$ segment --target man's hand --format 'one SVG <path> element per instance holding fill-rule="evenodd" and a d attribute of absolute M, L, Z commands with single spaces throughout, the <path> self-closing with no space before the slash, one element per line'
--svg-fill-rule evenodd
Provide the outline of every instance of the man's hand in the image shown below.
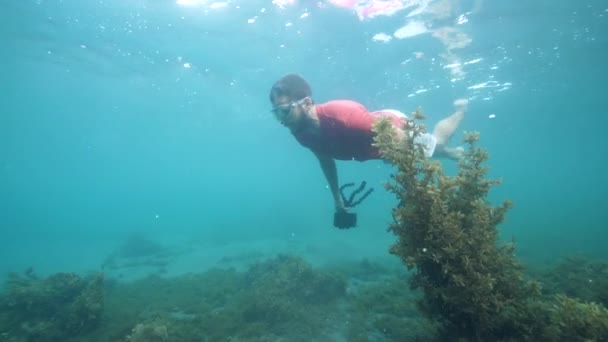
<path fill-rule="evenodd" d="M 338 212 L 346 212 L 348 208 L 346 207 L 340 194 L 336 195 L 338 196 L 333 196 L 336 198 L 335 203 L 335 211 Z"/>

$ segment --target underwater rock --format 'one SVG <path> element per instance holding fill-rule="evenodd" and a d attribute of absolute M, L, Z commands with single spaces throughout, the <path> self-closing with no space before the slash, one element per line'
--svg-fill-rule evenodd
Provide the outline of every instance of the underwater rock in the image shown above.
<path fill-rule="evenodd" d="M 117 256 L 123 258 L 136 258 L 153 256 L 162 254 L 166 252 L 165 247 L 149 238 L 143 234 L 139 233 L 136 233 L 129 235 L 122 245 L 117 251 Z"/>
<path fill-rule="evenodd" d="M 170 258 L 173 253 L 169 248 L 159 243 L 140 233 L 134 233 L 127 237 L 127 239 L 114 251 L 103 260 L 101 268 L 108 273 L 108 277 L 126 274 L 132 275 L 136 273 L 134 270 L 136 269 L 142 272 L 146 271 L 150 273 L 166 273 Z"/>

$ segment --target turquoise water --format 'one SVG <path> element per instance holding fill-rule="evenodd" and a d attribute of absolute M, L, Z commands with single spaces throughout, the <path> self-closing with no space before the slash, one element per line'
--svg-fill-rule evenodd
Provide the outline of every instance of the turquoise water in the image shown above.
<path fill-rule="evenodd" d="M 364 257 L 388 259 L 387 248 L 394 239 L 386 230 L 394 198 L 381 190 L 391 168 L 379 161 L 338 163 L 342 182 L 367 180 L 377 191 L 358 208 L 359 228 L 343 232 L 332 227 L 332 200 L 317 162 L 269 113 L 268 91 L 275 80 L 287 72 L 299 72 L 311 82 L 317 103 L 338 98 L 356 99 L 371 109 L 394 108 L 409 112 L 422 105 L 431 124 L 451 112 L 454 99 L 466 97 L 471 103 L 461 131 L 478 130 L 490 155 L 491 177 L 503 177 L 504 183 L 492 192 L 492 200 L 512 199 L 515 205 L 502 227 L 503 239 L 517 241 L 521 258 L 530 263 L 552 263 L 561 255 L 584 254 L 605 258 L 608 235 L 605 196 L 608 190 L 605 129 L 608 125 L 605 98 L 608 52 L 608 5 L 602 1 L 531 1 L 523 3 L 456 1 L 421 1 L 392 15 L 360 19 L 353 9 L 337 7 L 328 2 L 302 1 L 280 8 L 270 1 L 185 2 L 163 1 L 24 1 L 2 0 L 0 65 L 2 69 L 0 129 L 0 273 L 34 268 L 41 275 L 61 271 L 89 272 L 100 269 L 103 260 L 135 232 L 176 248 L 206 249 L 190 259 L 186 256 L 166 266 L 175 273 L 212 266 L 225 256 L 251 250 L 271 254 L 278 250 L 303 251 L 316 263 Z M 407 31 L 412 36 L 399 39 L 393 34 L 407 23 L 423 25 L 427 32 Z M 454 40 L 440 40 L 441 29 L 451 30 Z M 446 170 L 454 172 L 454 163 L 445 160 Z"/>

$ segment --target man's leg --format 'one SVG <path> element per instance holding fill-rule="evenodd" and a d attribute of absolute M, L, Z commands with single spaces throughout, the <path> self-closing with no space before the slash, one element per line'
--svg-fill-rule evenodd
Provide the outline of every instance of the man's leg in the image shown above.
<path fill-rule="evenodd" d="M 451 148 L 446 146 L 450 139 L 454 134 L 460 123 L 464 117 L 464 114 L 467 109 L 468 101 L 465 99 L 459 99 L 454 102 L 454 105 L 456 110 L 453 114 L 437 123 L 434 128 L 433 135 L 437 140 L 437 144 L 435 152 L 436 156 L 444 156 L 453 159 L 459 159 L 464 151 L 462 147 Z"/>
<path fill-rule="evenodd" d="M 439 144 L 435 150 L 435 154 L 433 155 L 436 157 L 443 157 L 458 161 L 463 155 L 465 151 L 463 147 L 461 146 L 453 147 L 439 146 Z"/>

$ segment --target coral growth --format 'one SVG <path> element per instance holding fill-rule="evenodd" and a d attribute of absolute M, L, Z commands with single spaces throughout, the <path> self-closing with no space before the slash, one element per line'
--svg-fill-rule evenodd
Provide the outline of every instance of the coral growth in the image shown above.
<path fill-rule="evenodd" d="M 130 330 L 139 323 L 146 325 L 137 329 L 144 333 L 151 324 L 165 325 L 170 340 L 183 341 L 262 340 L 305 340 L 309 337 L 323 335 L 340 299 L 345 298 L 346 282 L 344 278 L 322 270 L 316 269 L 299 257 L 281 255 L 253 265 L 245 272 L 218 269 L 199 274 L 191 274 L 169 279 L 154 276 L 126 284 L 118 284 L 108 293 L 106 312 L 112 319 L 99 333 L 101 340 L 123 340 L 127 334 L 134 340 L 137 332 Z"/>
<path fill-rule="evenodd" d="M 29 272 L 23 275 L 13 273 L 7 283 L 6 291 L 0 298 L 0 327 L 7 338 L 17 339 L 54 341 L 85 334 L 95 328 L 100 322 L 104 306 L 103 274 L 86 279 L 72 273 L 58 273 L 43 279 L 38 279 L 33 273 Z"/>
<path fill-rule="evenodd" d="M 244 318 L 248 324 L 262 324 L 265 330 L 283 334 L 287 332 L 286 328 L 291 329 L 295 327 L 283 324 L 289 321 L 308 322 L 310 327 L 318 324 L 317 318 L 321 316 L 322 312 L 315 312 L 315 317 L 310 316 L 317 306 L 321 306 L 331 303 L 345 295 L 346 291 L 346 283 L 343 278 L 315 270 L 301 258 L 279 254 L 277 258 L 253 265 L 245 275 L 245 285 L 248 289 L 246 298 L 241 302 Z"/>
<path fill-rule="evenodd" d="M 139 323 L 132 329 L 131 334 L 127 336 L 125 340 L 129 342 L 161 342 L 168 341 L 169 337 L 166 326 L 160 323 Z"/>
<path fill-rule="evenodd" d="M 586 301 L 596 302 L 608 307 L 608 263 L 597 260 L 588 259 L 582 256 L 572 256 L 563 259 L 553 268 L 544 272 L 539 275 L 544 282 L 543 292 L 549 294 L 564 294 L 571 297 L 579 298 Z"/>
<path fill-rule="evenodd" d="M 459 162 L 459 173 L 452 178 L 444 174 L 440 164 L 425 157 L 423 147 L 408 138 L 400 144 L 389 120 L 381 118 L 373 127 L 377 133 L 375 143 L 385 158 L 398 169 L 387 189 L 396 194 L 400 204 L 392 211 L 396 222 L 389 228 L 399 239 L 390 252 L 400 257 L 407 267 L 415 271 L 410 283 L 412 288 L 421 289 L 424 295 L 419 305 L 427 317 L 441 321 L 446 336 L 471 340 L 483 340 L 532 339 L 545 340 L 549 337 L 562 339 L 575 335 L 596 340 L 606 333 L 603 327 L 606 317 L 604 308 L 591 304 L 583 304 L 565 297 L 542 301 L 539 282 L 525 282 L 523 268 L 514 257 L 514 245 L 498 246 L 498 228 L 511 204 L 507 201 L 494 207 L 485 199 L 491 187 L 500 182 L 486 179 L 488 153 L 476 145 L 478 134 L 467 134 L 465 140 L 468 148 Z M 404 128 L 412 132 L 414 138 L 424 132 L 424 127 L 412 120 L 406 120 Z M 582 321 L 569 320 L 575 314 L 589 318 Z"/>
<path fill-rule="evenodd" d="M 404 286 L 404 275 L 388 277 L 379 282 L 373 282 L 360 287 L 357 291 L 351 294 L 352 307 L 349 311 L 349 319 L 352 323 L 347 326 L 346 341 L 367 341 L 371 340 L 390 341 L 433 341 L 437 330 L 436 323 L 425 321 L 416 310 L 416 301 L 420 295 L 416 292 L 408 291 Z"/>

